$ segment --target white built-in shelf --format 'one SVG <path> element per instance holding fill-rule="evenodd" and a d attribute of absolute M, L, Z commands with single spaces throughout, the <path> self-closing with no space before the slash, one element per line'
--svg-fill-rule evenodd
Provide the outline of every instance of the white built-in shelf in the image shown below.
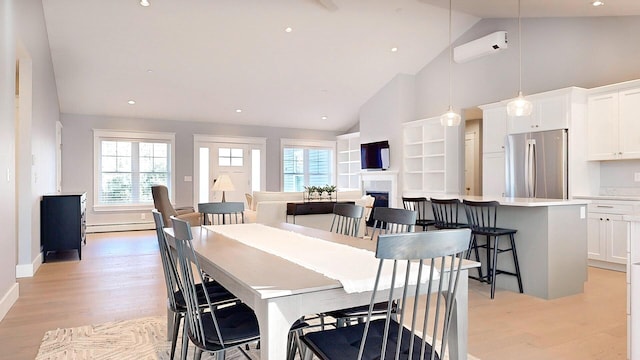
<path fill-rule="evenodd" d="M 336 137 L 337 145 L 337 187 L 340 189 L 359 189 L 361 185 L 360 174 L 361 170 L 360 157 L 360 135 L 358 131 L 357 133 L 353 133 L 341 135 Z"/>
<path fill-rule="evenodd" d="M 410 122 L 403 124 L 403 191 L 432 193 L 445 192 L 446 188 L 446 157 L 445 153 L 446 145 L 446 128 L 440 125 L 439 118 L 429 118 Z"/>

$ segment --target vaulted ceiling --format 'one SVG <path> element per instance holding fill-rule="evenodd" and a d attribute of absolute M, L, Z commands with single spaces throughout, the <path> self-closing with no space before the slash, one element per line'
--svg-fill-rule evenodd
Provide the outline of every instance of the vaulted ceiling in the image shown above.
<path fill-rule="evenodd" d="M 200 121 L 344 131 L 358 122 L 358 108 L 398 73 L 415 74 L 447 47 L 448 0 L 149 0 L 151 6 L 141 7 L 138 0 L 43 0 L 45 14 L 61 110 L 65 113 L 141 118 Z M 540 0 L 523 0 L 522 11 L 524 17 L 630 15 L 640 14 L 640 0 L 611 0 L 604 7 L 594 8 L 585 0 L 544 1 Z M 496 17 L 514 17 L 517 12 L 517 1 L 491 0 L 455 0 L 453 7 L 453 38 L 461 35 L 481 18 Z"/>

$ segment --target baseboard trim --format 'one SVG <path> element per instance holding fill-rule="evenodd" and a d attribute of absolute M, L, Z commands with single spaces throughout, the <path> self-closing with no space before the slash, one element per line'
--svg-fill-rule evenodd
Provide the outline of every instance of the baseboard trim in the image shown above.
<path fill-rule="evenodd" d="M 116 232 L 121 231 L 151 230 L 155 229 L 154 222 L 140 222 L 138 223 L 128 223 L 106 224 L 97 224 L 87 225 L 86 233 Z"/>
<path fill-rule="evenodd" d="M 3 319 L 17 300 L 19 296 L 19 285 L 16 281 L 4 295 L 0 301 L 0 321 Z"/>
<path fill-rule="evenodd" d="M 614 263 L 603 261 L 591 259 L 588 259 L 588 266 L 590 266 L 604 269 L 622 272 L 626 272 L 626 264 L 622 264 Z"/>
<path fill-rule="evenodd" d="M 16 278 L 20 278 L 33 277 L 39 268 L 42 263 L 43 259 L 43 254 L 39 253 L 36 257 L 31 264 L 20 264 L 16 265 Z"/>

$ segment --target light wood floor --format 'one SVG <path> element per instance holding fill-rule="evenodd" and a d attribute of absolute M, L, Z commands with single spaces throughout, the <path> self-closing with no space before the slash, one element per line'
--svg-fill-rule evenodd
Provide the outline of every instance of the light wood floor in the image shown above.
<path fill-rule="evenodd" d="M 0 359 L 34 359 L 42 337 L 47 330 L 148 316 L 165 314 L 166 300 L 162 271 L 154 231 L 89 234 L 87 244 L 83 249 L 83 261 L 77 261 L 77 254 L 64 253 L 41 266 L 34 278 L 20 279 L 20 298 L 0 324 Z M 584 294 L 547 301 L 507 291 L 497 291 L 495 300 L 489 299 L 489 286 L 470 280 L 469 309 L 469 352 L 483 360 L 574 359 L 626 359 L 626 286 L 624 273 L 590 268 Z"/>

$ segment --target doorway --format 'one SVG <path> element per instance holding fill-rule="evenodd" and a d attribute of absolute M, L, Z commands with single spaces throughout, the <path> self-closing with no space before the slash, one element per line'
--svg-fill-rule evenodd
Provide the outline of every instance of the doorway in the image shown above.
<path fill-rule="evenodd" d="M 246 202 L 245 192 L 250 194 L 254 191 L 264 190 L 266 177 L 265 166 L 266 138 L 243 138 L 211 137 L 196 135 L 194 139 L 195 151 L 194 158 L 195 162 L 194 167 L 194 198 L 196 203 L 209 202 L 218 202 L 222 201 L 223 192 L 211 190 L 215 181 L 220 175 L 228 175 L 233 185 L 233 190 L 224 191 L 225 200 L 231 202 Z"/>
<path fill-rule="evenodd" d="M 482 110 L 478 108 L 470 108 L 463 111 L 465 121 L 464 140 L 464 195 L 482 195 Z"/>

